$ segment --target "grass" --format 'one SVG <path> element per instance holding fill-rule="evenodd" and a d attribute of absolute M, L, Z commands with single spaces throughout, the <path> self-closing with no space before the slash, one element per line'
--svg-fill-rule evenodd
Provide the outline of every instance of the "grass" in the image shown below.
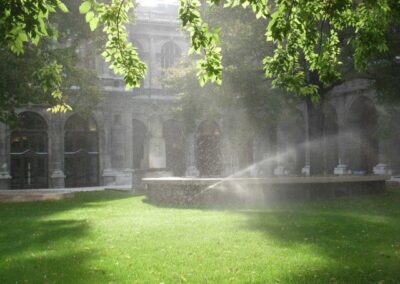
<path fill-rule="evenodd" d="M 162 208 L 143 202 L 143 197 L 116 192 L 79 193 L 75 198 L 61 201 L 11 204 L 0 204 L 0 283 L 236 283 L 400 283 L 400 192 L 391 191 L 385 195 L 321 202 L 312 202 L 300 204 L 276 204 L 272 207 L 252 210 L 226 209 L 190 209 Z"/>

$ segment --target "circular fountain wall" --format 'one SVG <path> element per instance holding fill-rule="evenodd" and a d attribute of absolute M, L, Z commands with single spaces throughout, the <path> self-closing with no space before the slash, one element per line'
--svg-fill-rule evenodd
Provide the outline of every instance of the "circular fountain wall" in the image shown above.
<path fill-rule="evenodd" d="M 181 178 L 177 177 L 163 178 L 144 178 L 143 182 L 146 188 L 146 195 L 150 202 L 159 204 L 174 205 L 212 204 L 235 203 L 262 204 L 278 200 L 295 200 L 324 199 L 345 196 L 351 196 L 383 193 L 385 189 L 385 183 L 386 177 L 373 175 L 369 176 L 338 176 L 294 177 L 238 178 Z"/>

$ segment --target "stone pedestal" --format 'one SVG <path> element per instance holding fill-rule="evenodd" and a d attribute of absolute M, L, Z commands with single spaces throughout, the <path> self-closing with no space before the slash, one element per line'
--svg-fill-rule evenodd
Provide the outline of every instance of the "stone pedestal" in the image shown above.
<path fill-rule="evenodd" d="M 275 176 L 287 176 L 288 174 L 287 168 L 286 170 L 282 165 L 278 165 L 274 170 L 273 172 Z"/>
<path fill-rule="evenodd" d="M 185 176 L 192 177 L 197 177 L 201 174 L 200 173 L 196 167 L 195 162 L 195 137 L 193 133 L 192 133 L 188 135 L 187 142 L 187 168 L 185 174 Z"/>
<path fill-rule="evenodd" d="M 153 137 L 149 139 L 149 168 L 152 169 L 164 169 L 166 166 L 166 152 L 165 139 L 161 137 Z"/>
<path fill-rule="evenodd" d="M 338 166 L 334 168 L 334 174 L 337 175 L 347 175 L 351 173 L 347 165 L 343 164 L 339 164 Z"/>
<path fill-rule="evenodd" d="M 196 177 L 200 176 L 200 172 L 198 170 L 195 166 L 189 166 L 186 171 L 185 174 L 186 176 L 191 177 Z"/>
<path fill-rule="evenodd" d="M 102 177 L 103 177 L 103 181 L 104 185 L 114 185 L 116 180 L 116 173 L 111 169 L 104 169 Z"/>
<path fill-rule="evenodd" d="M 64 188 L 65 186 L 65 180 L 66 176 L 64 174 L 62 170 L 58 169 L 57 169 L 53 171 L 50 178 L 51 178 L 51 187 L 54 188 Z"/>
<path fill-rule="evenodd" d="M 373 173 L 379 175 L 391 175 L 391 170 L 389 165 L 382 163 L 378 163 L 373 169 Z"/>
<path fill-rule="evenodd" d="M 147 170 L 144 176 L 147 178 L 156 178 L 167 177 L 171 177 L 173 173 L 165 169 L 150 169 L 148 170 Z"/>
<path fill-rule="evenodd" d="M 115 185 L 132 185 L 132 176 L 133 170 L 129 168 L 127 168 L 121 171 L 118 171 L 116 176 Z"/>
<path fill-rule="evenodd" d="M 0 174 L 0 190 L 9 189 L 10 189 L 10 187 L 11 177 L 7 171 L 1 171 Z"/>
<path fill-rule="evenodd" d="M 309 176 L 310 176 L 310 165 L 305 165 L 302 169 L 301 171 L 302 175 Z"/>

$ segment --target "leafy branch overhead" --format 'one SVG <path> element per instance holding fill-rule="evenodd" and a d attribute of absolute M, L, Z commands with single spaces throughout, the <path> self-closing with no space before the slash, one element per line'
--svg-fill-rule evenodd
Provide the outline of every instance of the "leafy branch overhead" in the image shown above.
<path fill-rule="evenodd" d="M 95 0 L 86 0 L 79 6 L 80 13 L 85 14 L 85 19 L 93 32 L 100 22 L 103 26 L 103 32 L 105 32 L 107 39 L 102 55 L 106 62 L 111 62 L 110 66 L 114 73 L 123 76 L 126 84 L 126 88 L 139 87 L 142 79 L 146 72 L 146 66 L 141 60 L 138 55 L 137 49 L 128 40 L 128 36 L 125 25 L 129 22 L 129 17 L 128 13 L 134 6 L 131 0 L 112 0 L 109 4 L 101 3 Z"/>
<path fill-rule="evenodd" d="M 188 31 L 191 42 L 190 52 L 200 55 L 197 65 L 197 76 L 202 86 L 209 81 L 220 84 L 222 79 L 222 54 L 219 35 L 220 28 L 211 28 L 202 18 L 202 10 L 208 6 L 219 5 L 225 8 L 241 7 L 252 10 L 256 18 L 266 18 L 265 39 L 274 45 L 272 53 L 266 55 L 263 61 L 265 76 L 272 79 L 273 86 L 298 94 L 311 95 L 313 99 L 318 100 L 321 90 L 342 80 L 341 60 L 352 61 L 357 71 L 366 69 L 376 56 L 388 51 L 387 35 L 389 27 L 400 19 L 400 4 L 398 0 L 327 0 L 321 1 L 293 0 L 180 0 L 179 16 L 183 27 Z M 78 8 L 93 32 L 100 25 L 106 36 L 106 41 L 102 55 L 115 73 L 124 76 L 127 88 L 138 87 L 146 72 L 146 65 L 139 57 L 136 47 L 129 42 L 126 26 L 130 21 L 131 10 L 135 8 L 134 0 L 83 0 Z M 15 0 L 11 1 L 0 1 L 0 46 L 17 54 L 23 53 L 26 45 L 32 43 L 37 46 L 42 38 L 57 38 L 58 34 L 49 17 L 57 12 L 68 12 L 67 6 L 60 0 Z M 51 92 L 54 100 L 60 103 L 59 111 L 68 109 L 57 80 L 62 77 L 62 69 L 57 62 L 52 61 L 44 72 L 38 71 L 40 84 L 45 84 L 50 78 L 55 80 Z M 351 49 L 350 55 L 344 56 L 344 49 Z M 65 2 L 70 6 L 71 2 Z"/>
<path fill-rule="evenodd" d="M 347 0 L 334 1 L 280 0 L 273 1 L 263 0 L 208 0 L 207 5 L 224 5 L 224 7 L 236 7 L 251 8 L 257 17 L 269 18 L 265 35 L 267 41 L 272 42 L 275 47 L 272 55 L 267 55 L 263 61 L 266 78 L 273 78 L 273 85 L 291 92 L 307 95 L 311 95 L 318 100 L 318 90 L 341 79 L 340 66 L 344 32 L 351 32 L 347 39 L 347 43 L 353 48 L 354 65 L 359 70 L 366 69 L 369 60 L 378 54 L 387 51 L 386 34 L 389 26 L 396 18 L 399 8 L 399 3 L 395 0 L 361 1 Z M 222 72 L 220 50 L 218 46 L 218 30 L 210 31 L 206 23 L 201 20 L 201 3 L 197 0 L 180 0 L 180 17 L 183 25 L 190 33 L 193 49 L 197 52 L 203 51 L 203 57 L 199 63 L 199 79 L 203 84 L 208 81 L 220 81 L 222 77 Z"/>

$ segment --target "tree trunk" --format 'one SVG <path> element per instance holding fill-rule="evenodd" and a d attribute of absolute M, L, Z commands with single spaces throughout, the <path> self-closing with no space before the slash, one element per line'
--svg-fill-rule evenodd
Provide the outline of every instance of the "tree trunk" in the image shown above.
<path fill-rule="evenodd" d="M 308 125 L 308 139 L 309 143 L 310 165 L 310 175 L 323 175 L 325 171 L 324 139 L 325 114 L 324 110 L 325 96 L 326 92 L 324 90 L 322 82 L 320 81 L 317 72 L 309 72 L 309 83 L 313 84 L 318 86 L 319 98 L 318 102 L 314 103 L 311 96 L 306 96 L 307 115 Z"/>
<path fill-rule="evenodd" d="M 318 103 L 313 103 L 310 96 L 307 96 L 306 99 L 307 110 L 308 128 L 309 145 L 310 157 L 310 175 L 321 175 L 325 173 L 324 166 L 324 122 L 325 118 L 324 111 L 324 99 L 322 95 Z"/>

